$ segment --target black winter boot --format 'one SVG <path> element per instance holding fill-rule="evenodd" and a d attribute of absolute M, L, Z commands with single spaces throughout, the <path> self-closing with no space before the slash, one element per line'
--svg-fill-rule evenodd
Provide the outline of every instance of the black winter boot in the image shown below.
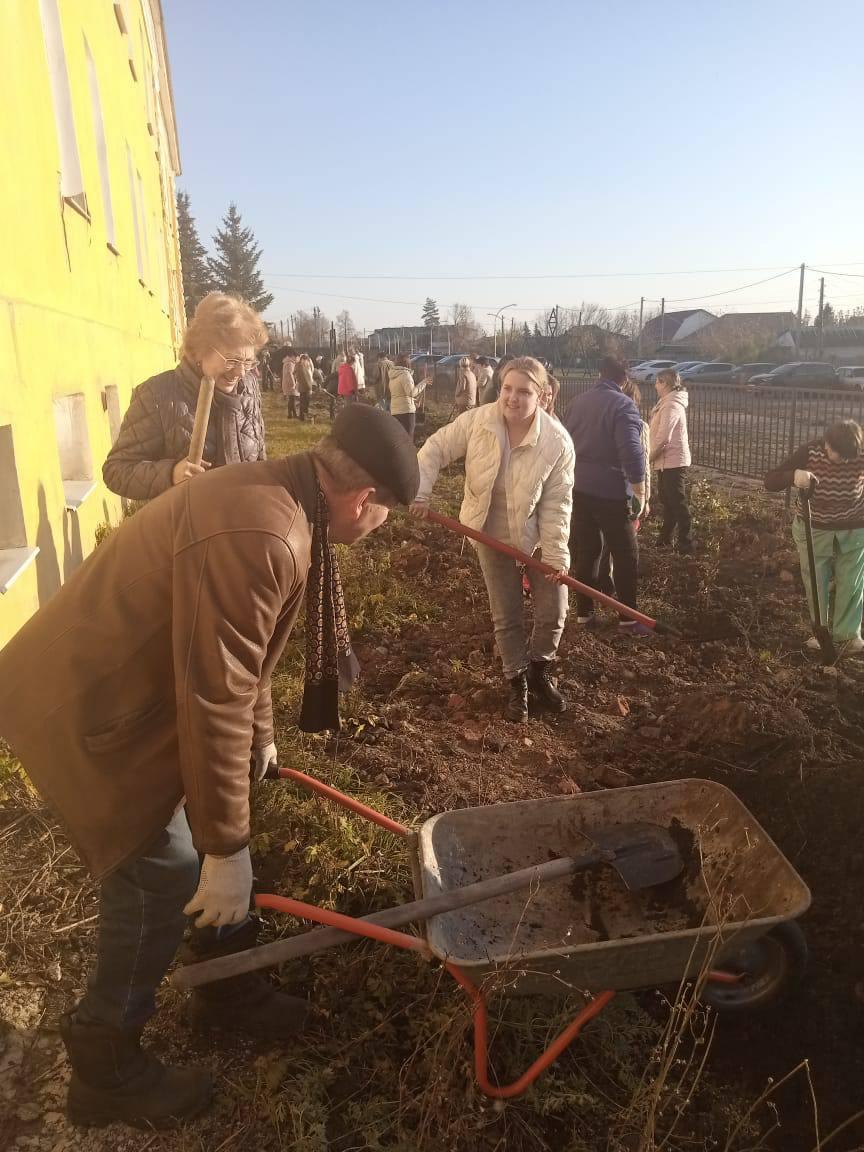
<path fill-rule="evenodd" d="M 558 713 L 564 712 L 567 707 L 566 701 L 557 687 L 557 680 L 551 674 L 552 662 L 547 660 L 533 660 L 530 665 L 527 680 L 529 690 L 548 710 Z"/>
<path fill-rule="evenodd" d="M 506 719 L 515 722 L 524 722 L 528 716 L 528 684 L 526 672 L 523 671 L 509 680 L 510 690 L 504 713 Z"/>
<path fill-rule="evenodd" d="M 256 1038 L 270 1041 L 290 1038 L 304 1029 L 309 1012 L 309 1004 L 304 1000 L 281 992 L 259 970 L 198 986 L 191 994 L 187 1015 L 192 1028 L 203 1030 L 218 1029 L 234 1032 L 241 1032 Z M 204 934 L 193 930 L 189 943 L 182 951 L 181 958 L 184 963 L 193 963 L 246 950 L 255 945 L 260 929 L 260 920 L 250 919 L 224 941 L 213 944 Z"/>
<path fill-rule="evenodd" d="M 69 1119 L 73 1124 L 101 1126 L 117 1121 L 140 1127 L 169 1128 L 202 1111 L 210 1101 L 213 1085 L 209 1070 L 197 1067 L 184 1068 L 165 1066 L 154 1055 L 140 1048 L 140 1032 L 79 1023 L 73 1015 L 65 1015 L 60 1021 L 60 1033 L 73 1069 L 68 1091 L 67 1106 Z"/>

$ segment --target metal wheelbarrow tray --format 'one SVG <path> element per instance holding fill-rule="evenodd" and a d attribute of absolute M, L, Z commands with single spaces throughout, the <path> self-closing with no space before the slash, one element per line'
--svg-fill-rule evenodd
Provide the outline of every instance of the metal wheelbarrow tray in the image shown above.
<path fill-rule="evenodd" d="M 430 896 L 493 875 L 573 852 L 583 829 L 644 819 L 670 829 L 685 861 L 685 871 L 674 882 L 633 894 L 608 870 L 578 875 L 429 919 L 425 931 L 431 951 L 477 982 L 494 972 L 505 980 L 508 992 L 565 994 L 571 990 L 630 989 L 676 982 L 699 973 L 709 958 L 712 968 L 779 924 L 799 917 L 810 904 L 810 891 L 777 846 L 738 798 L 723 785 L 700 779 L 686 779 L 555 798 L 531 800 L 445 812 L 426 821 L 419 832 L 419 896 Z"/>

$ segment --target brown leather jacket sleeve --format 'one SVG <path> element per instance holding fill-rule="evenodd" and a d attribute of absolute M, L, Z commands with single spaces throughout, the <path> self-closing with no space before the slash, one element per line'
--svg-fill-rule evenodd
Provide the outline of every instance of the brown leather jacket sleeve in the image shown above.
<path fill-rule="evenodd" d="M 177 460 L 165 458 L 164 432 L 157 405 L 151 390 L 145 385 L 135 389 L 130 405 L 123 419 L 119 434 L 103 465 L 103 479 L 108 489 L 130 500 L 149 500 L 172 487 L 172 470 Z"/>
<path fill-rule="evenodd" d="M 218 533 L 179 551 L 174 560 L 173 645 L 180 762 L 193 841 L 199 852 L 223 856 L 238 852 L 249 840 L 249 778 L 254 719 L 264 665 L 269 665 L 268 651 L 287 604 L 298 598 L 298 575 L 292 551 L 284 539 L 264 531 Z"/>

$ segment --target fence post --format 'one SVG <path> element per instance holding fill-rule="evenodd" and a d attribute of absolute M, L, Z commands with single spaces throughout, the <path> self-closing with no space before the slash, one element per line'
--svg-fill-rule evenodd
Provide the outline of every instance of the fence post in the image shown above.
<path fill-rule="evenodd" d="M 793 453 L 797 445 L 796 425 L 798 393 L 793 391 L 792 402 L 792 409 L 790 417 L 790 429 L 788 446 L 788 456 Z M 791 487 L 786 489 L 785 500 L 785 507 L 788 514 L 791 501 Z"/>

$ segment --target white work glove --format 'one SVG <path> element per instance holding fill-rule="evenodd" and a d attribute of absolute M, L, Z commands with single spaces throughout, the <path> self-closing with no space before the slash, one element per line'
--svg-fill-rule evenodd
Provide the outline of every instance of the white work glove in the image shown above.
<path fill-rule="evenodd" d="M 195 922 L 195 927 L 220 926 L 239 923 L 248 916 L 253 878 L 249 846 L 232 855 L 223 857 L 206 854 L 204 858 L 197 891 L 184 908 L 185 915 L 199 914 Z"/>
<path fill-rule="evenodd" d="M 803 469 L 795 469 L 793 481 L 795 487 L 805 490 L 809 490 L 815 480 L 818 483 L 813 473 Z"/>
<path fill-rule="evenodd" d="M 253 750 L 252 771 L 252 779 L 257 782 L 261 782 L 265 777 L 271 765 L 275 766 L 277 763 L 278 755 L 275 743 L 271 743 L 261 748 Z"/>

